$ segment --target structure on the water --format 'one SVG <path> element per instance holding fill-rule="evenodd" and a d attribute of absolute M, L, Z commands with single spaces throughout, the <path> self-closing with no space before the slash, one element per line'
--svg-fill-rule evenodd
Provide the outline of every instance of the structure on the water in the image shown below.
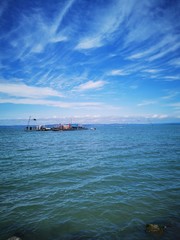
<path fill-rule="evenodd" d="M 31 119 L 31 117 L 29 117 L 27 125 L 25 129 L 27 131 L 66 131 L 83 130 L 87 130 L 87 128 L 81 125 L 77 124 L 64 124 L 52 125 L 47 127 L 43 125 L 30 125 L 30 122 L 31 120 L 36 121 L 36 119 Z"/>
<path fill-rule="evenodd" d="M 51 127 L 47 127 L 43 125 L 31 126 L 27 126 L 25 130 L 28 131 L 68 131 L 81 130 L 85 130 L 89 129 L 81 125 L 75 124 L 58 124 L 60 125 L 55 125 Z"/>

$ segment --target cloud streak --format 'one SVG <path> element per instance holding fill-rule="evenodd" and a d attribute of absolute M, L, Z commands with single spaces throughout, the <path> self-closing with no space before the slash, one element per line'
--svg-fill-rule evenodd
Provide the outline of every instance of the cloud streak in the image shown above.
<path fill-rule="evenodd" d="M 3 14 L 6 10 L 8 5 L 8 1 L 5 2 L 5 1 L 1 3 L 0 4 L 0 19 L 3 15 Z"/>
<path fill-rule="evenodd" d="M 125 76 L 129 74 L 130 73 L 128 73 L 122 69 L 115 69 L 113 70 L 108 73 L 107 74 L 107 75 L 114 76 Z"/>
<path fill-rule="evenodd" d="M 142 103 L 137 104 L 138 107 L 144 107 L 145 106 L 157 104 L 157 101 L 153 100 L 143 100 Z"/>
<path fill-rule="evenodd" d="M 7 103 L 16 104 L 38 105 L 49 106 L 63 108 L 68 108 L 66 109 L 75 108 L 96 108 L 102 106 L 102 103 L 96 102 L 69 102 L 55 101 L 43 99 L 39 99 L 25 98 L 18 98 L 20 99 L 14 98 L 3 98 L 5 99 L 0 99 L 0 103 Z"/>
<path fill-rule="evenodd" d="M 85 83 L 81 84 L 78 86 L 73 89 L 77 91 L 82 91 L 95 90 L 100 89 L 107 83 L 104 81 L 100 80 L 98 81 L 89 81 Z"/>
<path fill-rule="evenodd" d="M 159 42 L 158 42 L 153 46 L 144 51 L 135 53 L 127 58 L 131 60 L 132 60 L 144 58 L 145 59 L 148 61 L 153 61 L 163 57 L 164 56 L 171 52 L 175 51 L 180 47 L 179 40 L 176 36 L 170 35 L 169 35 L 165 37 Z"/>
<path fill-rule="evenodd" d="M 71 109 L 75 109 L 80 114 L 87 113 L 90 106 L 92 114 L 104 114 L 107 109 L 113 114 L 117 115 L 123 111 L 123 115 L 131 113 L 135 115 L 148 112 L 150 116 L 173 115 L 174 108 L 167 104 L 178 101 L 179 78 L 180 74 L 179 68 L 180 64 L 179 52 L 180 48 L 180 39 L 179 35 L 180 19 L 179 15 L 180 5 L 178 1 L 171 2 L 158 0 L 136 1 L 118 0 L 86 1 L 82 0 L 56 1 L 52 4 L 49 0 L 45 2 L 33 0 L 29 1 L 15 1 L 0 1 L 0 17 L 1 21 L 0 28 L 0 94 L 1 104 L 7 102 L 17 104 L 20 110 L 21 104 L 27 104 L 30 109 L 36 104 L 36 108 L 41 109 L 43 105 L 54 107 L 64 108 L 63 114 L 71 113 Z M 51 107 L 46 108 L 51 112 Z"/>
<path fill-rule="evenodd" d="M 55 97 L 63 97 L 63 95 L 57 91 L 48 87 L 40 87 L 30 86 L 23 84 L 5 83 L 0 83 L 0 93 L 15 97 L 35 98 L 36 99 L 40 98 Z"/>
<path fill-rule="evenodd" d="M 97 48 L 103 46 L 108 42 L 112 40 L 112 38 L 116 37 L 116 32 L 119 28 L 122 23 L 123 23 L 124 19 L 128 17 L 131 13 L 133 9 L 135 3 L 132 1 L 128 3 L 128 8 L 126 2 L 123 0 L 121 2 L 117 1 L 113 1 L 113 4 L 109 6 L 108 10 L 102 6 L 102 8 L 97 10 L 99 11 L 97 12 L 95 11 L 92 15 L 94 16 L 92 20 L 93 23 L 90 27 L 89 35 L 79 40 L 78 44 L 76 45 L 75 49 L 78 50 Z"/>
<path fill-rule="evenodd" d="M 12 48 L 11 55 L 13 54 L 15 58 L 19 59 L 23 59 L 25 57 L 30 56 L 33 54 L 41 53 L 44 51 L 48 44 L 55 43 L 63 42 L 68 40 L 68 37 L 64 31 L 62 26 L 61 30 L 60 28 L 61 24 L 66 15 L 73 4 L 75 0 L 69 0 L 64 6 L 58 15 L 54 17 L 53 22 L 49 22 L 44 18 L 43 9 L 36 9 L 25 15 L 22 11 L 19 16 L 20 21 L 18 23 L 17 27 L 12 30 L 7 36 L 7 34 L 3 36 L 9 43 L 10 47 Z"/>

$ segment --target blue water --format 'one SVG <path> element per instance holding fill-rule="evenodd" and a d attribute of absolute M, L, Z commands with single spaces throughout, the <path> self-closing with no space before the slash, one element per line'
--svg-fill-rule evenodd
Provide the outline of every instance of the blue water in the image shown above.
<path fill-rule="evenodd" d="M 180 235 L 180 183 L 179 179 L 180 167 L 179 162 L 180 154 L 180 125 L 98 125 L 96 131 L 89 130 L 68 132 L 25 132 L 22 127 L 0 127 L 0 235 L 0 239 L 4 240 L 14 235 L 18 236 L 25 240 L 74 240 L 95 239 L 100 240 L 139 239 L 171 239 L 176 240 Z M 147 223 L 156 223 L 166 225 L 166 230 L 163 235 L 148 233 L 144 230 Z"/>

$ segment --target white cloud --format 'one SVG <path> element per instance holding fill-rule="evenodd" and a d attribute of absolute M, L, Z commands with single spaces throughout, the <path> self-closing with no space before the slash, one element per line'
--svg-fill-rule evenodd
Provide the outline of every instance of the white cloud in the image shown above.
<path fill-rule="evenodd" d="M 162 56 L 166 55 L 169 52 L 174 51 L 175 48 L 176 50 L 176 44 L 178 48 L 178 44 L 179 45 L 177 37 L 170 34 L 158 42 L 156 43 L 151 47 L 146 50 L 136 53 L 128 57 L 128 59 L 132 60 L 137 59 L 146 58 L 144 57 L 149 57 L 151 58 L 146 60 L 152 61 L 161 57 Z M 150 57 L 151 56 L 153 57 Z"/>
<path fill-rule="evenodd" d="M 141 104 L 140 102 L 137 106 L 141 107 L 144 106 L 152 105 L 157 103 L 157 101 L 151 100 L 144 100 L 144 102 L 143 100 Z"/>
<path fill-rule="evenodd" d="M 101 41 L 100 37 L 95 37 L 93 38 L 85 38 L 81 40 L 80 41 L 75 48 L 75 49 L 79 50 L 80 49 L 90 49 L 100 47 L 103 45 Z"/>
<path fill-rule="evenodd" d="M 150 118 L 155 119 L 163 119 L 168 118 L 168 115 L 164 114 L 154 114 L 150 116 Z"/>
<path fill-rule="evenodd" d="M 52 24 L 46 23 L 42 18 L 40 19 L 38 29 L 37 27 L 38 34 L 40 37 L 32 49 L 32 52 L 34 52 L 38 53 L 43 51 L 45 47 L 48 43 L 54 43 L 66 41 L 68 40 L 68 38 L 65 34 L 64 30 L 61 30 L 60 34 L 58 31 L 58 27 L 59 28 L 63 19 L 66 15 L 69 9 L 70 9 L 74 2 L 74 0 L 71 0 L 67 2 L 62 10 L 56 18 Z M 34 39 L 36 39 L 35 36 Z M 36 32 L 35 34 L 37 34 Z"/>
<path fill-rule="evenodd" d="M 35 53 L 39 53 L 43 52 L 48 43 L 52 43 L 63 42 L 68 40 L 68 38 L 63 31 L 59 33 L 57 31 L 59 25 L 60 25 L 64 15 L 60 17 L 62 18 L 55 19 L 55 21 L 51 26 L 48 22 L 48 24 L 43 20 L 41 16 L 34 16 L 34 21 L 37 21 L 38 23 L 34 29 L 34 30 L 33 34 L 28 32 L 27 31 L 27 35 L 23 36 L 25 37 L 27 41 L 26 43 L 30 46 L 31 50 L 31 52 Z M 29 22 L 30 19 L 28 19 L 28 23 L 32 28 L 32 24 L 30 23 Z M 63 11 L 65 15 L 66 12 Z M 35 37 L 38 36 L 39 36 L 39 38 Z"/>
<path fill-rule="evenodd" d="M 156 69 L 144 69 L 146 70 L 143 70 L 143 72 L 150 73 L 154 74 L 152 73 L 157 73 L 161 71 L 162 70 Z"/>
<path fill-rule="evenodd" d="M 176 91 L 172 92 L 169 92 L 168 95 L 161 97 L 161 98 L 166 100 L 167 98 L 167 100 L 170 99 L 171 99 L 179 95 L 180 93 Z"/>
<path fill-rule="evenodd" d="M 145 56 L 146 56 L 147 52 L 147 51 L 143 52 L 142 52 L 134 54 L 128 57 L 128 59 L 132 60 L 142 58 Z"/>
<path fill-rule="evenodd" d="M 180 109 L 180 102 L 175 102 L 177 103 L 168 104 L 168 106 L 175 107 L 173 108 Z"/>
<path fill-rule="evenodd" d="M 180 43 L 178 42 L 177 42 L 173 44 L 169 47 L 163 49 L 163 51 L 161 50 L 162 51 L 158 53 L 150 57 L 149 57 L 148 61 L 153 61 L 163 57 L 168 54 L 177 50 L 180 48 Z"/>
<path fill-rule="evenodd" d="M 171 65 L 175 66 L 176 67 L 180 67 L 180 58 L 176 58 L 172 60 L 168 63 Z"/>
<path fill-rule="evenodd" d="M 116 69 L 112 70 L 112 71 L 108 73 L 108 75 L 115 76 L 123 76 L 128 75 L 128 73 L 121 69 Z"/>
<path fill-rule="evenodd" d="M 19 21 L 14 29 L 8 34 L 3 38 L 7 39 L 13 49 L 10 54 L 14 54 L 15 59 L 24 59 L 24 57 L 31 56 L 31 53 L 42 53 L 48 44 L 66 41 L 69 40 L 63 27 L 59 32 L 59 28 L 64 18 L 73 4 L 74 0 L 69 1 L 63 3 L 65 3 L 60 12 L 56 17 L 54 17 L 53 21 L 48 21 L 44 18 L 44 14 L 40 8 L 38 9 L 34 8 L 34 11 L 29 11 L 29 14 L 23 14 L 23 12 L 19 14 Z"/>
<path fill-rule="evenodd" d="M 1 94 L 0 103 L 24 104 L 41 105 L 64 108 L 97 108 L 103 105 L 99 102 L 67 102 L 56 100 L 52 100 L 52 97 L 64 97 L 62 94 L 55 90 L 51 88 L 47 87 L 36 87 L 28 86 L 24 84 L 11 83 L 0 83 L 0 92 Z M 91 89 L 99 88 L 103 85 L 103 81 L 93 82 L 91 81 L 83 85 L 80 85 L 79 88 L 80 91 Z M 6 97 L 7 94 L 10 97 Z M 51 100 L 46 98 L 50 98 L 51 96 Z"/>
<path fill-rule="evenodd" d="M 166 76 L 163 78 L 167 80 L 165 81 L 173 81 L 180 80 L 180 76 Z"/>
<path fill-rule="evenodd" d="M 66 4 L 62 10 L 59 14 L 51 27 L 51 32 L 55 34 L 58 30 L 59 26 L 60 26 L 63 19 L 69 10 L 72 6 L 75 0 L 70 0 L 66 2 Z"/>
<path fill-rule="evenodd" d="M 6 94 L 10 96 L 18 97 L 35 98 L 43 98 L 56 96 L 57 97 L 63 97 L 63 95 L 57 91 L 52 89 L 48 87 L 41 87 L 29 86 L 24 84 L 10 83 L 0 83 L 0 93 Z"/>
<path fill-rule="evenodd" d="M 57 34 L 56 36 L 52 36 L 50 40 L 50 42 L 54 43 L 66 41 L 68 40 L 68 37 L 66 36 L 60 35 L 58 36 Z"/>
<path fill-rule="evenodd" d="M 90 29 L 88 35 L 80 39 L 78 44 L 76 45 L 75 49 L 79 50 L 82 49 L 88 49 L 100 47 L 106 44 L 111 39 L 116 37 L 116 32 L 125 19 L 125 18 L 129 16 L 133 9 L 135 2 L 132 1 L 127 3 L 127 2 L 123 0 L 122 2 L 116 1 L 110 3 L 112 4 L 108 6 L 108 12 L 107 9 L 107 5 L 106 7 L 98 8 L 98 11 L 96 11 L 92 14 L 93 18 L 91 22 L 91 25 L 87 27 Z"/>
<path fill-rule="evenodd" d="M 100 80 L 98 81 L 89 81 L 78 86 L 74 88 L 74 90 L 81 91 L 83 91 L 95 89 L 99 89 L 103 87 L 107 82 Z"/>
<path fill-rule="evenodd" d="M 1 18 L 6 9 L 8 5 L 8 1 L 3 1 L 0 5 L 0 18 Z"/>
<path fill-rule="evenodd" d="M 55 107 L 71 109 L 76 108 L 94 108 L 98 108 L 102 106 L 102 103 L 98 102 L 69 102 L 55 101 L 43 99 L 36 99 L 30 98 L 26 97 L 28 98 L 0 98 L 0 103 L 6 103 L 19 104 L 23 104 L 28 105 L 26 104 L 37 105 L 43 105 Z"/>

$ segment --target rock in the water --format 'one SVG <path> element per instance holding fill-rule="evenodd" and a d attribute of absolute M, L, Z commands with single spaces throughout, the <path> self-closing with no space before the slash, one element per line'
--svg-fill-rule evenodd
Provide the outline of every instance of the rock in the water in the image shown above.
<path fill-rule="evenodd" d="M 162 234 L 164 231 L 166 227 L 167 226 L 164 226 L 156 224 L 147 224 L 146 226 L 146 230 L 147 232 L 158 233 Z"/>
<path fill-rule="evenodd" d="M 14 236 L 7 239 L 8 240 L 23 240 L 21 238 Z"/>

